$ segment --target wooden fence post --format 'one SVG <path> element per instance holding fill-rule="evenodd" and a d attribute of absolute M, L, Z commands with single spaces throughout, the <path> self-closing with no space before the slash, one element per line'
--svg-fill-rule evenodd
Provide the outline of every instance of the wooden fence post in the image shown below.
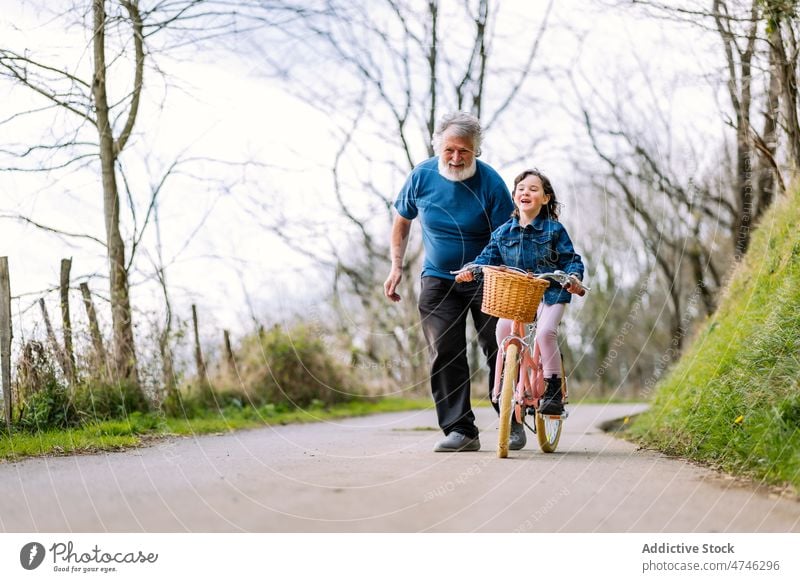
<path fill-rule="evenodd" d="M 236 364 L 231 345 L 230 334 L 228 330 L 223 330 L 224 340 L 224 353 L 229 373 L 232 377 L 236 377 Z"/>
<path fill-rule="evenodd" d="M 107 356 L 99 326 L 95 308 L 88 285 L 86 282 L 80 284 L 80 288 L 82 295 L 85 309 L 89 323 L 90 333 L 94 350 L 97 365 L 101 367 L 102 372 L 105 377 L 110 377 Z"/>
<path fill-rule="evenodd" d="M 52 327 L 46 305 L 43 298 L 39 298 L 39 303 L 44 321 L 49 344 L 60 367 L 65 376 L 68 378 L 68 371 L 64 353 L 57 339 Z"/>
<path fill-rule="evenodd" d="M 7 257 L 0 257 L 0 385 L 3 395 L 5 421 L 9 430 L 11 429 L 12 413 L 11 362 L 11 341 L 13 336 L 12 331 L 10 298 L 10 278 Z"/>
<path fill-rule="evenodd" d="M 198 324 L 196 305 L 192 303 L 192 316 L 194 333 L 195 347 L 195 358 L 197 370 L 197 373 L 201 383 L 207 382 L 207 372 L 200 345 L 199 337 Z"/>
<path fill-rule="evenodd" d="M 69 286 L 71 266 L 71 259 L 62 259 L 61 263 L 60 280 L 60 291 L 61 309 L 63 330 L 64 352 L 64 360 L 66 367 L 65 373 L 70 386 L 74 386 L 76 379 L 76 367 L 73 346 L 73 342 L 69 303 Z"/>

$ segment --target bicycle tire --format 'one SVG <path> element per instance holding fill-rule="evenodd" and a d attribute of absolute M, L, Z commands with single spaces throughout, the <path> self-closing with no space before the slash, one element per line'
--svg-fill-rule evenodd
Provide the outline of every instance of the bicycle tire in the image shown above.
<path fill-rule="evenodd" d="M 557 448 L 560 438 L 563 426 L 563 420 L 562 416 L 543 415 L 537 411 L 535 419 L 537 439 L 541 450 L 546 453 L 553 453 Z M 562 355 L 562 399 L 566 392 L 566 376 Z"/>
<path fill-rule="evenodd" d="M 500 397 L 500 406 L 497 454 L 498 458 L 505 458 L 508 456 L 513 396 L 516 382 L 518 367 L 518 345 L 511 343 L 506 350 L 503 371 L 502 385 Z"/>
<path fill-rule="evenodd" d="M 543 415 L 537 412 L 536 415 L 536 432 L 539 445 L 542 451 L 546 453 L 551 453 L 555 452 L 559 442 L 562 430 L 563 420 L 560 416 Z"/>

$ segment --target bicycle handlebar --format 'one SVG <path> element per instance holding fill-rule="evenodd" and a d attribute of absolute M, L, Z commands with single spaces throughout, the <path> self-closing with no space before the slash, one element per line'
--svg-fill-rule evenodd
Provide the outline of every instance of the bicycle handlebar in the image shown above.
<path fill-rule="evenodd" d="M 542 279 L 549 279 L 555 281 L 563 286 L 565 286 L 573 282 L 573 280 L 578 281 L 584 291 L 584 293 L 578 293 L 582 297 L 586 291 L 590 291 L 592 289 L 585 285 L 575 276 L 566 274 L 565 271 L 557 270 L 551 273 L 536 274 L 535 277 Z"/>
<path fill-rule="evenodd" d="M 563 287 L 567 286 L 575 280 L 581 285 L 582 291 L 577 294 L 580 296 L 584 296 L 586 292 L 592 290 L 573 275 L 569 275 L 563 271 L 557 270 L 553 272 L 537 274 L 530 273 L 518 268 L 504 265 L 502 266 L 478 265 L 473 263 L 468 263 L 458 270 L 454 271 L 450 271 L 450 274 L 458 274 L 469 270 L 474 275 L 479 275 L 484 267 L 514 271 L 529 276 L 541 279 L 554 281 Z"/>

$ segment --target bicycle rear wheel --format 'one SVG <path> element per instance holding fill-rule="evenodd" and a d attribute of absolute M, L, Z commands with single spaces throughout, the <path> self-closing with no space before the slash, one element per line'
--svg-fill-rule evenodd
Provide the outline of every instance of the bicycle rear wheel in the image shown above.
<path fill-rule="evenodd" d="M 514 391 L 517 377 L 518 365 L 518 346 L 512 343 L 507 347 L 505 355 L 500 402 L 498 441 L 497 454 L 498 458 L 505 458 L 508 456 L 512 409 Z"/>

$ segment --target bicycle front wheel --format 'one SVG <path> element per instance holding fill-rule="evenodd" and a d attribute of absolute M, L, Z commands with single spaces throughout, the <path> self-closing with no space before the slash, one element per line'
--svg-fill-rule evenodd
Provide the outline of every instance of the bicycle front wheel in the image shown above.
<path fill-rule="evenodd" d="M 553 453 L 557 448 L 561 433 L 563 424 L 563 416 L 542 415 L 538 411 L 535 418 L 537 438 L 542 451 L 546 453 Z M 567 380 L 562 355 L 562 399 L 566 394 L 566 384 Z"/>
<path fill-rule="evenodd" d="M 560 416 L 543 415 L 537 412 L 535 418 L 537 438 L 542 451 L 546 453 L 553 453 L 557 448 L 562 429 L 563 421 Z"/>
<path fill-rule="evenodd" d="M 497 454 L 498 458 L 505 458 L 508 456 L 513 398 L 516 383 L 518 368 L 518 346 L 514 344 L 509 344 L 506 350 L 500 398 L 499 426 Z"/>

